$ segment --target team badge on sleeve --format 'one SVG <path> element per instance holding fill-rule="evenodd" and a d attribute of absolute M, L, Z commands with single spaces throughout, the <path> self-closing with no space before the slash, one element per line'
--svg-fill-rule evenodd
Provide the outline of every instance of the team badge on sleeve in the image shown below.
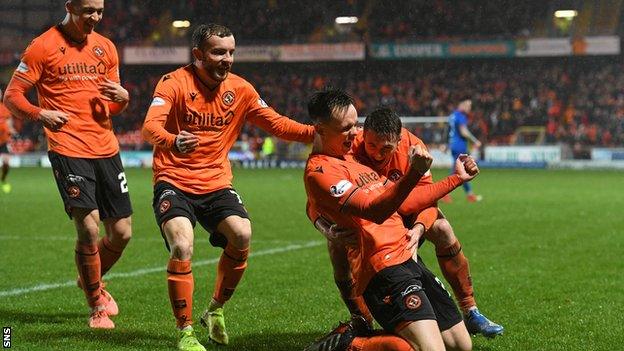
<path fill-rule="evenodd" d="M 150 107 L 157 106 L 161 106 L 165 105 L 165 100 L 159 97 L 154 97 L 154 98 L 150 106 Z"/>
<path fill-rule="evenodd" d="M 334 197 L 340 197 L 345 194 L 346 191 L 350 189 L 353 185 L 352 183 L 347 180 L 341 180 L 335 185 L 330 186 L 330 194 Z"/>

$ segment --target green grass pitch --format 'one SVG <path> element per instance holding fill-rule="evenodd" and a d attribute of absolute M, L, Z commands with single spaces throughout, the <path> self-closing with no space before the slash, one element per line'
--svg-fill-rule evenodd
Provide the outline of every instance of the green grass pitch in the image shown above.
<path fill-rule="evenodd" d="M 597 171 L 486 170 L 474 182 L 474 189 L 485 197 L 483 202 L 475 204 L 466 204 L 461 188 L 453 192 L 455 203 L 441 205 L 454 228 L 470 261 L 477 302 L 483 313 L 506 327 L 505 335 L 493 340 L 474 337 L 474 350 L 621 350 L 624 346 L 624 281 L 622 277 L 624 245 L 624 176 L 623 172 Z M 173 350 L 177 341 L 166 289 L 165 268 L 167 255 L 155 223 L 151 207 L 151 170 L 129 169 L 127 175 L 135 212 L 133 219 L 134 237 L 122 258 L 107 277 L 108 287 L 120 306 L 120 315 L 114 318 L 117 328 L 112 331 L 91 331 L 86 324 L 88 313 L 82 292 L 72 284 L 76 276 L 73 254 L 74 231 L 72 222 L 66 218 L 50 169 L 15 169 L 8 175 L 14 192 L 0 195 L 0 326 L 12 328 L 12 350 Z M 307 221 L 304 211 L 305 201 L 301 170 L 248 170 L 236 169 L 235 184 L 251 215 L 254 233 L 248 269 L 235 295 L 226 307 L 226 319 L 231 346 L 211 349 L 234 350 L 298 350 L 348 317 L 334 285 L 323 239 Z M 216 260 L 221 252 L 207 243 L 207 234 L 197 226 L 194 250 L 195 301 L 194 314 L 196 321 L 213 289 Z M 419 251 L 433 272 L 439 273 L 431 244 L 426 244 Z M 207 333 L 196 323 L 200 341 L 207 342 Z M 435 172 L 437 180 L 446 174 L 442 169 Z"/>

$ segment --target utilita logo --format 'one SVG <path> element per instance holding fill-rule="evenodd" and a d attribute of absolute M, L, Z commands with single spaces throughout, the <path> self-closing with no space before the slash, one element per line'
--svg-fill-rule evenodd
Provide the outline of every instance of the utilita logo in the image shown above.
<path fill-rule="evenodd" d="M 59 75 L 78 74 L 106 74 L 106 65 L 101 61 L 96 65 L 90 65 L 86 63 L 82 62 L 78 63 L 70 63 L 58 68 Z"/>
<path fill-rule="evenodd" d="M 100 77 L 105 75 L 107 71 L 107 68 L 104 62 L 100 61 L 97 65 L 89 64 L 83 62 L 73 63 L 69 63 L 61 67 L 58 67 L 58 73 L 60 81 L 95 81 L 100 79 Z"/>

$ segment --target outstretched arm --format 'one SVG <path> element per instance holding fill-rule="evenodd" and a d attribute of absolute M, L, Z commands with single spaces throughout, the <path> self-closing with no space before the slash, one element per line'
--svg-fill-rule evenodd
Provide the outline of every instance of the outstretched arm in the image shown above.
<path fill-rule="evenodd" d="M 395 183 L 390 185 L 381 195 L 373 198 L 366 194 L 362 191 L 358 192 L 359 187 L 352 191 L 343 206 L 343 212 L 381 224 L 394 213 L 398 209 L 414 188 L 424 173 L 426 173 L 430 166 L 432 161 L 432 157 L 425 149 L 420 146 L 415 146 L 410 152 L 410 166 L 406 175 Z"/>
<path fill-rule="evenodd" d="M 417 187 L 410 193 L 399 209 L 399 213 L 406 215 L 413 214 L 433 205 L 438 200 L 465 182 L 471 180 L 478 175 L 479 171 L 476 161 L 470 156 L 463 154 L 455 160 L 455 173 L 440 181 L 430 184 Z"/>

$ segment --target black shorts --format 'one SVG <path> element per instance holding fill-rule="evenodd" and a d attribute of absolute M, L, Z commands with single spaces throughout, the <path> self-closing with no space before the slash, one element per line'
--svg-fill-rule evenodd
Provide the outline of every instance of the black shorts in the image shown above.
<path fill-rule="evenodd" d="M 9 154 L 8 145 L 8 143 L 4 143 L 0 144 L 0 154 Z"/>
<path fill-rule="evenodd" d="M 175 217 L 185 217 L 189 219 L 194 227 L 198 221 L 204 229 L 210 233 L 210 242 L 213 246 L 225 248 L 227 244 L 227 240 L 225 236 L 217 231 L 217 227 L 220 222 L 231 215 L 235 215 L 245 218 L 250 218 L 239 195 L 231 188 L 218 190 L 210 193 L 197 195 L 185 192 L 166 182 L 158 182 L 154 188 L 153 208 L 157 223 L 162 232 L 162 224 Z M 165 239 L 166 246 L 169 250 L 169 245 Z"/>
<path fill-rule="evenodd" d="M 462 317 L 449 294 L 439 279 L 427 269 L 419 258 L 419 262 L 409 259 L 404 263 L 386 268 L 377 273 L 370 281 L 363 295 L 366 303 L 373 316 L 386 331 L 395 332 L 396 328 L 403 322 L 431 319 L 436 320 L 441 331 L 447 330 L 462 321 Z"/>
<path fill-rule="evenodd" d="M 71 217 L 72 208 L 99 209 L 100 219 L 115 218 L 122 218 L 130 216 L 133 212 L 130 200 L 126 178 L 119 154 L 108 158 L 90 159 L 69 157 L 50 151 L 48 155 L 51 163 L 58 189 L 63 200 L 67 214 Z"/>

